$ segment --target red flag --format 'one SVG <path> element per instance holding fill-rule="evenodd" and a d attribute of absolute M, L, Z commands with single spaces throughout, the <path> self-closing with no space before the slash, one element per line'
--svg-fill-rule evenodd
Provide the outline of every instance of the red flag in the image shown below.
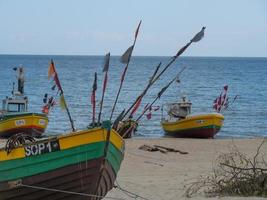
<path fill-rule="evenodd" d="M 133 116 L 135 112 L 136 112 L 140 105 L 142 100 L 142 98 L 140 95 L 134 107 L 133 108 L 131 113 L 130 116 Z"/>
<path fill-rule="evenodd" d="M 149 121 L 152 117 L 152 107 L 150 106 L 148 110 L 148 114 L 147 112 L 146 116 Z"/>
<path fill-rule="evenodd" d="M 51 58 L 51 62 L 49 66 L 48 74 L 48 78 L 52 78 L 50 77 L 53 76 L 53 78 L 58 89 L 59 90 L 62 92 L 62 88 L 57 74 L 53 60 Z"/>
<path fill-rule="evenodd" d="M 58 90 L 62 91 L 62 88 L 60 82 L 58 78 L 57 73 L 55 73 L 54 78 L 55 83 L 58 89 Z"/>
<path fill-rule="evenodd" d="M 221 111 L 225 106 L 227 103 L 227 97 L 228 85 L 225 85 L 223 88 L 223 92 L 221 92 L 220 96 L 215 99 L 214 102 L 213 107 L 217 112 L 221 112 Z"/>
<path fill-rule="evenodd" d="M 142 21 L 141 19 L 136 30 L 135 35 L 135 40 L 137 38 L 139 31 L 140 26 L 142 22 Z"/>
<path fill-rule="evenodd" d="M 145 109 L 147 109 L 148 108 L 148 111 L 146 115 L 146 116 L 149 121 L 152 117 L 152 112 L 158 111 L 160 107 L 161 106 L 156 106 L 152 107 L 154 106 L 149 106 L 149 108 L 147 107 L 149 105 L 146 105 Z"/>

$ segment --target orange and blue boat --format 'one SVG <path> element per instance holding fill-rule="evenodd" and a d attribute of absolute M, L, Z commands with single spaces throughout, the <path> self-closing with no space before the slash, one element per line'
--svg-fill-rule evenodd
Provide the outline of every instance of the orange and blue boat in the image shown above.
<path fill-rule="evenodd" d="M 161 125 L 166 134 L 167 135 L 175 137 L 198 138 L 213 138 L 220 130 L 223 125 L 224 120 L 224 116 L 219 113 L 208 113 L 191 115 L 191 107 L 192 103 L 187 100 L 185 96 L 183 96 L 180 102 L 176 103 L 168 104 L 168 117 L 161 120 Z"/>

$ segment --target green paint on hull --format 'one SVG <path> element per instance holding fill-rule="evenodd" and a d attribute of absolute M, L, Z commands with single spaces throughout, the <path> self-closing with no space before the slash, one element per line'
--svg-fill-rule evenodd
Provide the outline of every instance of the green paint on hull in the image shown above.
<path fill-rule="evenodd" d="M 46 172 L 63 167 L 73 164 L 79 163 L 88 160 L 90 160 L 102 157 L 104 155 L 104 151 L 105 141 L 84 145 L 68 149 L 35 156 L 27 157 L 20 159 L 5 161 L 0 162 L 0 181 L 6 181 L 18 179 L 25 177 L 34 175 Z M 119 169 L 123 157 L 122 153 L 110 142 L 108 154 L 107 158 L 116 174 Z"/>
<path fill-rule="evenodd" d="M 119 171 L 120 166 L 123 159 L 123 154 L 119 151 L 118 150 L 112 143 L 109 143 L 109 148 L 107 154 L 107 159 L 110 163 L 116 173 Z"/>

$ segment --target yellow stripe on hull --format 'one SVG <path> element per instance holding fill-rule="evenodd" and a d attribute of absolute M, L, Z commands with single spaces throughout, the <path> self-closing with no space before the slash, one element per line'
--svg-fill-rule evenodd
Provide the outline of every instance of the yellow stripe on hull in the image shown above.
<path fill-rule="evenodd" d="M 212 113 L 208 114 L 205 114 L 188 116 L 184 119 L 178 120 L 173 122 L 164 120 L 161 122 L 162 128 L 163 126 L 164 131 L 169 132 L 175 132 L 190 129 L 195 129 L 204 127 L 215 126 L 220 128 L 223 125 L 224 117 L 222 114 L 216 113 Z"/>
<path fill-rule="evenodd" d="M 9 119 L 0 120 L 0 132 L 5 132 L 14 129 L 21 129 L 29 127 L 33 127 L 42 129 L 46 129 L 46 128 L 48 124 L 48 118 L 46 117 L 36 115 L 32 114 L 33 115 L 21 116 L 13 117 Z"/>
<path fill-rule="evenodd" d="M 99 128 L 95 128 L 93 129 L 75 132 L 64 135 L 58 136 L 57 138 L 59 141 L 61 151 L 62 150 L 71 148 L 76 147 L 82 145 L 99 142 L 106 141 L 107 134 L 107 130 L 105 129 Z M 5 148 L 0 149 L 0 161 L 10 160 L 22 158 L 26 157 L 25 155 L 25 151 L 23 146 L 22 146 L 12 150 L 7 156 L 7 152 L 3 149 Z M 112 129 L 110 136 L 110 142 L 117 148 L 122 151 L 124 150 L 124 141 L 118 133 L 113 130 Z M 48 141 L 56 137 L 52 137 L 47 139 Z M 43 142 L 46 140 L 42 140 L 38 142 Z"/>

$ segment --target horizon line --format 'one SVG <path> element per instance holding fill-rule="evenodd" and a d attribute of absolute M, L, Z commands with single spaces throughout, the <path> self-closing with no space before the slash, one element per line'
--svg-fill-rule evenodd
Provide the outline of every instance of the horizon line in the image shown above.
<path fill-rule="evenodd" d="M 1 54 L 0 52 L 0 56 L 77 56 L 84 57 L 89 56 L 87 57 L 94 56 L 105 56 L 105 54 L 101 55 L 93 54 L 89 55 L 83 54 Z M 267 56 L 180 56 L 183 57 L 190 57 L 207 58 L 267 58 Z M 173 55 L 171 56 L 165 55 L 159 56 L 161 55 L 134 55 L 131 57 L 173 57 Z M 119 57 L 122 55 L 110 55 L 115 57 Z"/>

